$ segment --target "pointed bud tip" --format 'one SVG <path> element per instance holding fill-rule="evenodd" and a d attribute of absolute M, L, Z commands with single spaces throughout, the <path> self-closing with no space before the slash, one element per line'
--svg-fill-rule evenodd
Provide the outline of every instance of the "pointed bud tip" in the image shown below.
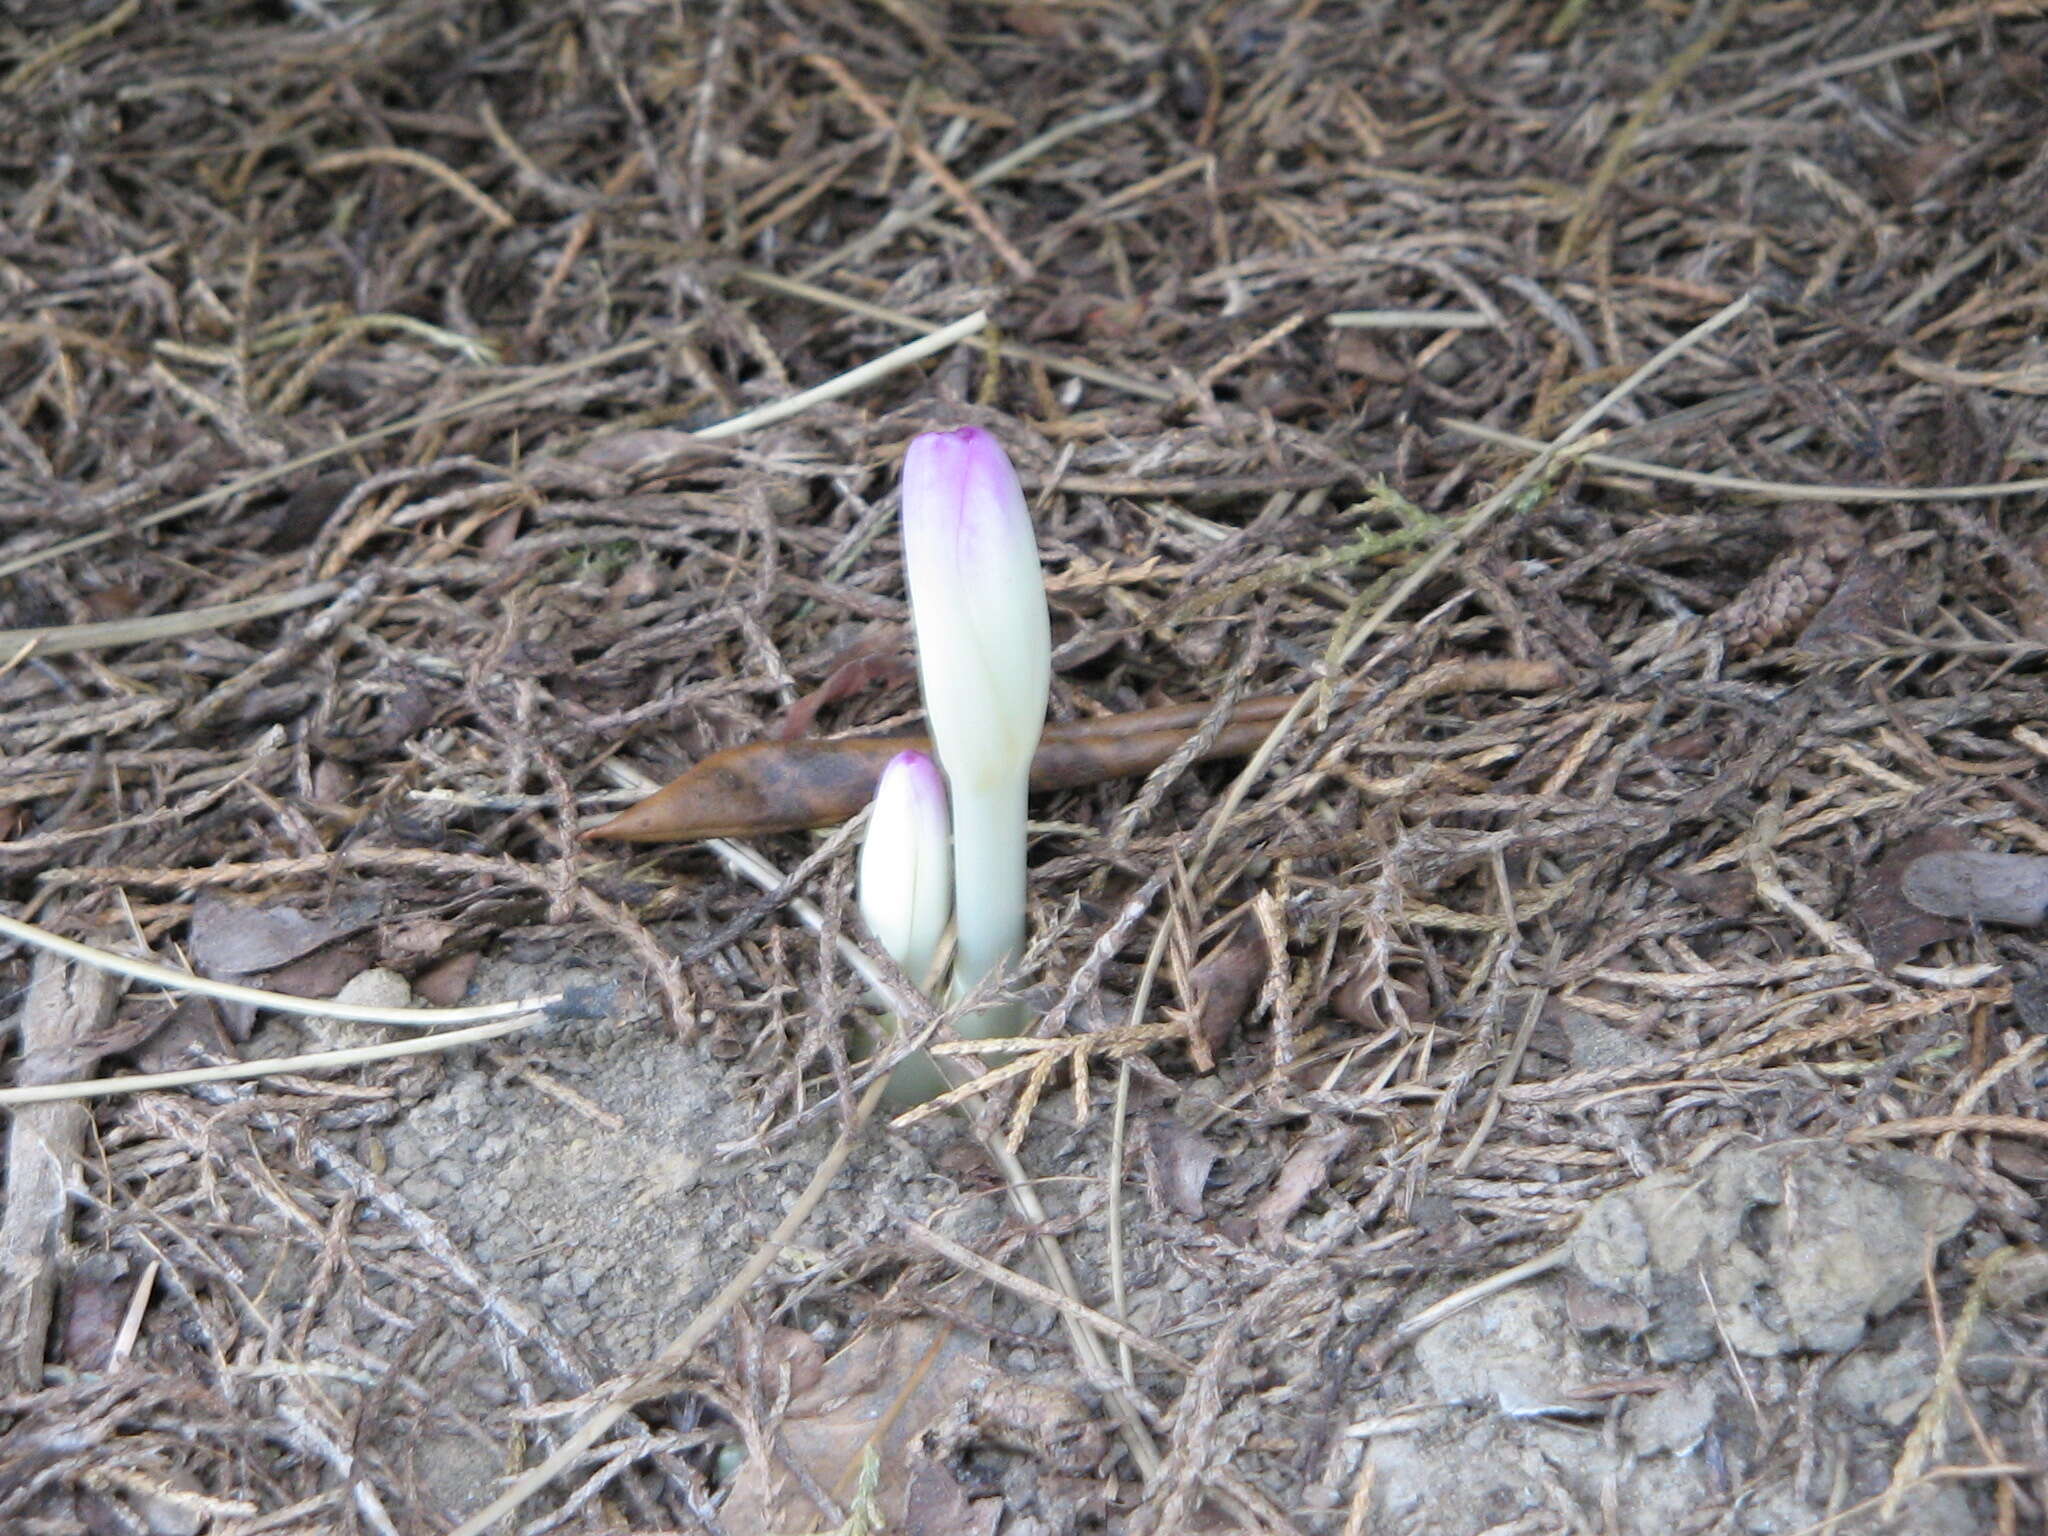
<path fill-rule="evenodd" d="M 937 762 L 922 750 L 906 750 L 891 758 L 882 771 L 876 790 L 877 816 L 883 815 L 883 805 L 890 807 L 888 814 L 913 818 L 918 836 L 944 841 L 948 833 L 948 807 L 946 782 Z"/>
<path fill-rule="evenodd" d="M 902 471 L 902 516 L 905 552 L 914 599 L 919 585 L 945 584 L 979 588 L 985 581 L 1010 579 L 1027 559 L 1036 569 L 1036 539 L 1017 473 L 996 436 L 978 427 L 969 426 L 917 436 L 907 448 Z"/>
<path fill-rule="evenodd" d="M 927 432 L 914 437 L 906 453 L 922 457 L 934 455 L 951 456 L 1002 451 L 993 434 L 978 426 L 964 425 L 956 428 Z"/>

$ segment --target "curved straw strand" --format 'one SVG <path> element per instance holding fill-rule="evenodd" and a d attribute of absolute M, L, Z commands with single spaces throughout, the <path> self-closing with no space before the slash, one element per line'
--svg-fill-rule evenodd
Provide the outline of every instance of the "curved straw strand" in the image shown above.
<path fill-rule="evenodd" d="M 527 1016 L 379 1044 L 165 1072 L 80 1080 L 0 1090 L 0 1107 L 102 1097 L 180 1087 L 199 1083 L 250 1079 L 281 1074 L 311 1072 L 440 1051 L 499 1038 L 547 1022 L 549 1015 L 544 1009 Z"/>
<path fill-rule="evenodd" d="M 2048 476 L 2010 481 L 1930 487 L 1894 486 L 1832 486 L 1821 484 L 1773 481 L 1716 472 L 1689 470 L 1597 451 L 1576 455 L 1578 462 L 1595 469 L 1653 480 L 1783 499 L 1847 504 L 1988 499 L 2048 492 Z M 1547 452 L 1554 445 L 1457 418 L 1440 418 L 1442 427 L 1477 440 L 1531 454 Z"/>
<path fill-rule="evenodd" d="M 564 993 L 530 997 L 511 1001 L 448 1009 L 419 1009 L 350 1004 L 300 997 L 216 980 L 83 944 L 14 918 L 0 915 L 0 935 L 64 956 L 74 962 L 175 991 L 195 993 L 279 1012 L 353 1022 L 415 1028 L 476 1024 L 544 1011 L 564 1002 Z"/>
<path fill-rule="evenodd" d="M 27 647 L 38 657 L 50 657 L 208 631 L 305 607 L 338 593 L 343 588 L 339 581 L 324 581 L 269 595 L 160 615 L 49 627 L 0 630 L 0 654 Z"/>

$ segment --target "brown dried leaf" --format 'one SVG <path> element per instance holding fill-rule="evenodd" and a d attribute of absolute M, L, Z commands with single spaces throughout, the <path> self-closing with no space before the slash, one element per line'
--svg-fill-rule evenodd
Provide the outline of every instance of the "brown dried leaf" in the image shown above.
<path fill-rule="evenodd" d="M 1149 1195 L 1155 1210 L 1172 1210 L 1192 1219 L 1200 1219 L 1204 1214 L 1203 1196 L 1208 1177 L 1217 1157 L 1216 1149 L 1200 1134 L 1174 1118 L 1153 1120 L 1141 1145 Z"/>
<path fill-rule="evenodd" d="M 364 939 L 332 945 L 264 974 L 262 984 L 270 990 L 306 998 L 329 998 L 335 996 L 353 979 L 371 966 L 373 957 L 370 943 Z"/>
<path fill-rule="evenodd" d="M 480 951 L 468 951 L 448 958 L 426 968 L 413 979 L 413 991 L 425 1004 L 436 1007 L 458 1006 L 466 995 L 480 960 Z"/>
<path fill-rule="evenodd" d="M 368 945 L 344 945 L 336 941 L 361 930 L 369 913 L 366 908 L 313 916 L 287 905 L 260 906 L 234 903 L 209 893 L 197 899 L 188 926 L 188 952 L 195 972 L 213 979 L 242 983 L 259 978 L 265 988 L 304 997 L 330 997 L 370 963 Z M 240 1003 L 208 1003 L 204 1012 L 222 1019 L 235 1040 L 246 1040 L 254 1020 L 254 1008 Z M 166 1034 L 155 1043 L 164 1047 L 178 1043 L 176 1034 Z"/>
<path fill-rule="evenodd" d="M 808 736 L 814 727 L 817 714 L 826 706 L 874 687 L 908 680 L 915 672 L 903 627 L 891 624 L 867 636 L 846 649 L 824 682 L 792 704 L 775 733 L 777 740 L 787 742 Z"/>
<path fill-rule="evenodd" d="M 361 927 L 361 921 L 337 914 L 314 917 L 290 906 L 259 906 L 238 904 L 209 893 L 196 900 L 189 923 L 188 946 L 192 965 L 200 975 L 229 980 L 268 971 L 308 954 Z"/>
<path fill-rule="evenodd" d="M 826 826 L 849 819 L 869 803 L 884 765 L 900 751 L 933 749 L 929 737 L 891 736 L 755 742 L 713 753 L 655 793 L 582 836 L 636 842 L 666 842 L 718 836 L 745 836 Z M 1207 711 L 1197 704 L 1047 725 L 1031 767 L 1033 792 L 1079 787 L 1151 770 L 1182 746 Z M 1289 701 L 1282 695 L 1244 700 L 1203 754 L 1205 758 L 1241 755 L 1254 748 Z"/>
<path fill-rule="evenodd" d="M 1189 977 L 1191 993 L 1188 1009 L 1189 1046 L 1199 1071 L 1212 1071 L 1216 1058 L 1258 997 L 1270 964 L 1270 957 L 1256 918 L 1248 912 L 1194 967 Z"/>
<path fill-rule="evenodd" d="M 1271 1250 L 1279 1246 L 1285 1227 L 1306 1200 L 1327 1182 L 1330 1164 L 1346 1150 L 1354 1137 L 1349 1127 L 1338 1127 L 1304 1137 L 1290 1154 L 1267 1195 L 1252 1209 L 1261 1245 Z"/>
<path fill-rule="evenodd" d="M 927 1474 L 918 1468 L 917 1440 L 929 1429 L 941 1425 L 989 1374 L 983 1343 L 943 1322 L 914 1319 L 870 1328 L 826 1363 L 813 1387 L 793 1396 L 779 1427 L 787 1451 L 825 1492 L 843 1505 L 853 1497 L 863 1456 L 872 1445 L 880 1461 L 879 1507 L 890 1530 L 906 1528 L 910 1487 L 919 1484 L 921 1501 L 936 1502 Z M 828 1520 L 786 1470 L 749 1460 L 740 1472 L 720 1518 L 729 1536 L 781 1536 L 830 1528 Z"/>
<path fill-rule="evenodd" d="M 1854 886 L 1849 904 L 1856 924 L 1880 969 L 1887 969 L 1908 960 L 1933 943 L 1959 938 L 1968 931 L 1964 925 L 1931 915 L 1908 900 L 1901 887 L 1906 868 L 1926 855 L 1967 846 L 1967 835 L 1953 826 L 1938 826 L 1911 835 L 1886 853 Z"/>

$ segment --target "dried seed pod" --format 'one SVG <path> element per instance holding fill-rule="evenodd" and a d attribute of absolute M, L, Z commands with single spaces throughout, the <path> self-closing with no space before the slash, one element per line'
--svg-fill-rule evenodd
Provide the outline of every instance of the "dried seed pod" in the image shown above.
<path fill-rule="evenodd" d="M 1929 853 L 1908 863 L 1899 882 L 1906 899 L 1924 911 L 1940 916 L 2017 926 L 2037 926 L 2048 919 L 2048 856 L 1970 851 Z"/>
<path fill-rule="evenodd" d="M 1862 532 L 1854 520 L 1832 506 L 1794 505 L 1780 510 L 1779 519 L 1792 544 L 1713 618 L 1714 627 L 1722 633 L 1732 654 L 1751 655 L 1801 631 L 1825 607 L 1849 561 L 1862 550 Z"/>

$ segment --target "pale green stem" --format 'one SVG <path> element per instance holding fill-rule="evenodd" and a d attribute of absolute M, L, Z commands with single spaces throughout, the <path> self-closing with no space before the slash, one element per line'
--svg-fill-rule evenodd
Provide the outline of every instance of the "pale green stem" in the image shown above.
<path fill-rule="evenodd" d="M 956 950 L 954 996 L 964 995 L 987 975 L 1015 961 L 1022 953 L 1025 930 L 1027 762 L 1014 776 L 994 784 L 952 783 Z M 1011 1002 L 961 1018 L 959 1032 L 970 1039 L 1017 1035 L 1024 1025 L 1022 1007 Z"/>
<path fill-rule="evenodd" d="M 920 1050 L 906 1057 L 891 1072 L 885 1100 L 891 1107 L 902 1108 L 926 1103 L 953 1086 L 936 1059 L 927 1052 Z M 887 1028 L 891 1037 L 902 1030 L 901 1020 L 891 1014 L 887 1020 Z"/>

